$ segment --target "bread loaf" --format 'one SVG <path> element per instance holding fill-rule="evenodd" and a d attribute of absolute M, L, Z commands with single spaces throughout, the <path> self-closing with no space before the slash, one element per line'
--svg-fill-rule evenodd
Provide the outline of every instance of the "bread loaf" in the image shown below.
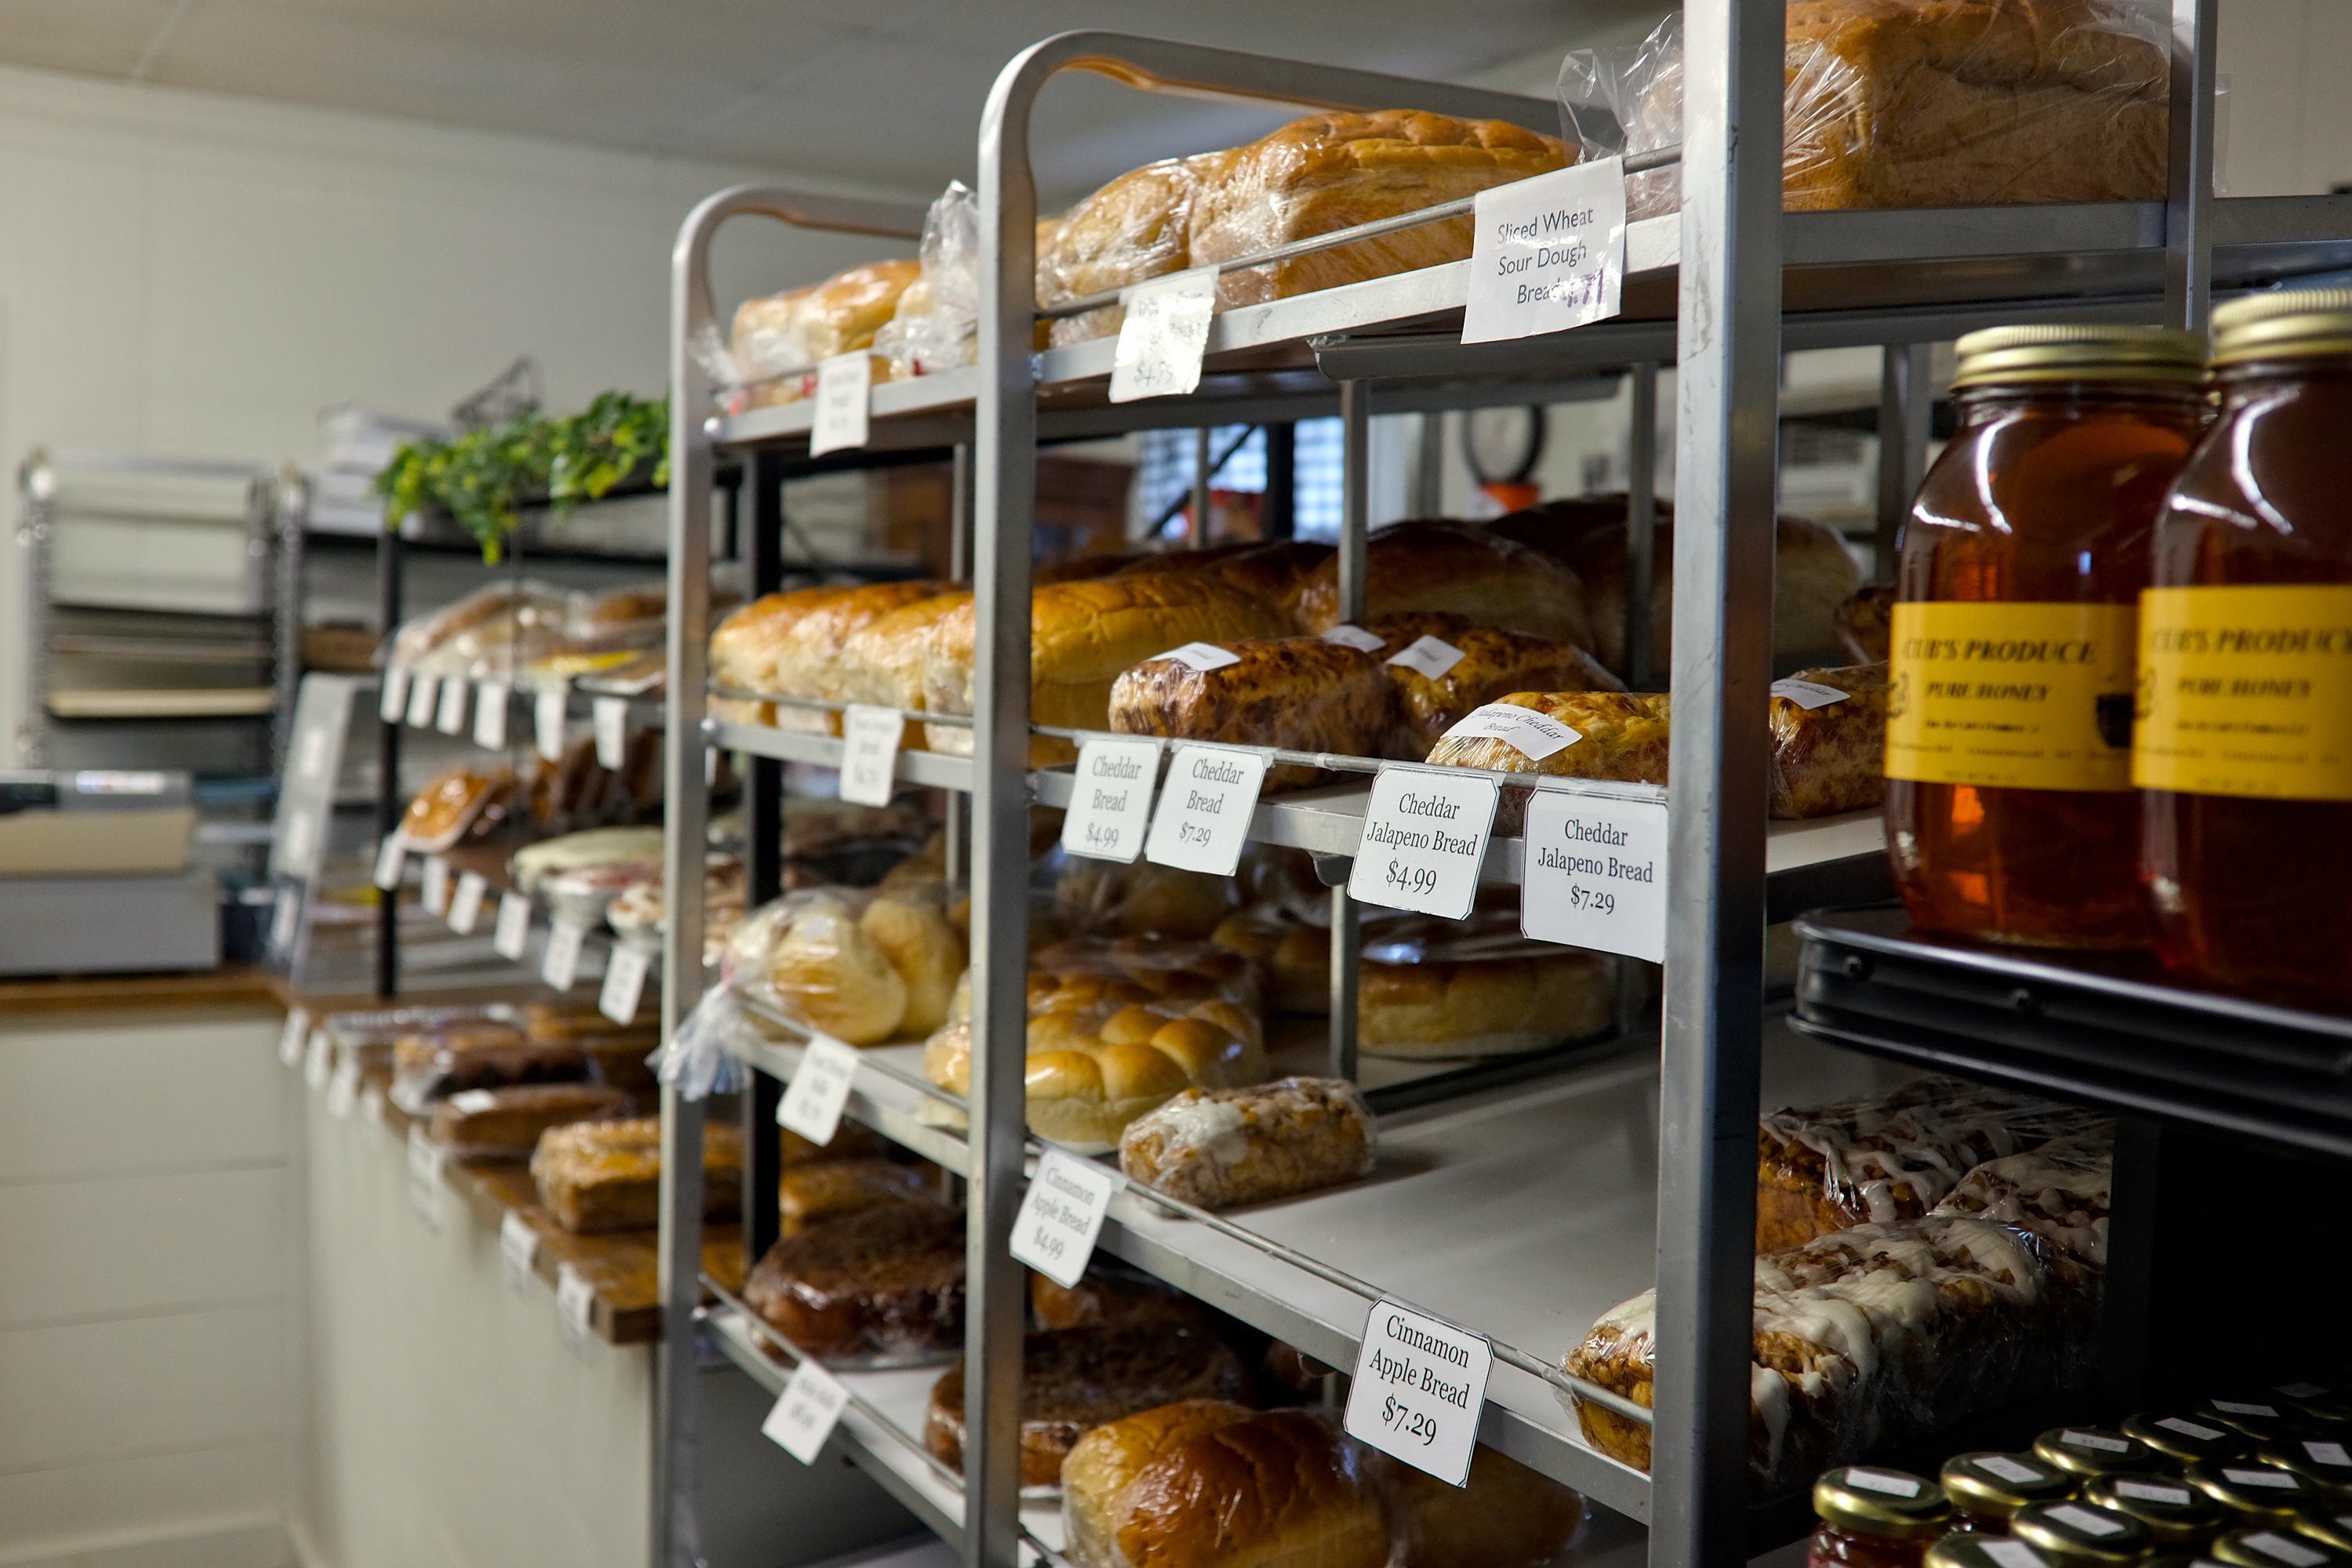
<path fill-rule="evenodd" d="M 1522 691 L 1494 700 L 1496 707 L 1524 708 L 1569 729 L 1577 738 L 1540 759 L 1533 759 L 1508 740 L 1474 733 L 1476 711 L 1438 741 L 1426 757 L 1429 763 L 1582 779 L 1664 784 L 1667 781 L 1671 700 L 1666 694 L 1596 691 L 1549 693 Z M 1498 837 L 1522 832 L 1527 793 L 1506 786 L 1492 831 Z"/>
<path fill-rule="evenodd" d="M 394 1045 L 394 1079 L 389 1096 L 393 1104 L 412 1116 L 429 1116 L 435 1103 L 457 1093 L 532 1085 L 581 1083 L 589 1077 L 588 1058 L 576 1042 L 525 1042 L 517 1029 L 493 1025 L 400 1037 Z"/>
<path fill-rule="evenodd" d="M 1328 1418 L 1298 1411 L 1276 1411 L 1213 1427 L 1163 1451 L 1129 1483 L 1119 1499 L 1120 1520 L 1115 1539 L 1121 1562 L 1132 1568 L 1382 1568 L 1391 1546 L 1368 1473 L 1368 1451 L 1343 1436 Z"/>
<path fill-rule="evenodd" d="M 1364 629 L 1384 639 L 1378 653 L 1393 693 L 1397 711 L 1388 754 L 1404 760 L 1423 760 L 1449 729 L 1481 705 L 1516 691 L 1623 690 L 1622 683 L 1582 649 L 1566 642 L 1475 624 L 1466 617 L 1440 612 L 1412 612 L 1372 618 Z M 1435 637 L 1461 654 L 1458 662 L 1434 678 L 1408 664 L 1387 662 L 1423 637 Z"/>
<path fill-rule="evenodd" d="M 1885 665 L 1801 669 L 1785 683 L 1777 683 L 1769 701 L 1773 750 L 1769 811 L 1773 817 L 1787 819 L 1811 818 L 1875 806 L 1884 800 L 1885 737 L 1888 694 Z M 1825 703 L 1814 687 L 1846 694 Z M 1803 700 L 1783 693 L 1784 689 L 1801 693 Z"/>
<path fill-rule="evenodd" d="M 821 1031 L 855 1045 L 866 1045 L 885 1040 L 898 1030 L 908 1006 L 908 983 L 863 927 L 859 915 L 841 900 L 819 896 L 802 909 L 770 956 L 765 980 L 785 1010 Z"/>
<path fill-rule="evenodd" d="M 1615 961 L 1578 948 L 1550 948 L 1498 958 L 1428 958 L 1410 963 L 1364 963 L 1359 990 L 1359 1045 L 1365 1054 L 1404 1058 L 1457 1058 L 1524 1052 L 1601 1034 L 1615 1017 Z"/>
<path fill-rule="evenodd" d="M 1201 1436 L 1253 1417 L 1250 1409 L 1233 1401 L 1197 1399 L 1165 1405 L 1094 1427 L 1078 1440 L 1063 1461 L 1062 1476 L 1066 1551 L 1081 1568 L 1129 1568 L 1120 1552 L 1118 1537 L 1127 1521 L 1126 1494 L 1130 1484 L 1159 1459 Z"/>
<path fill-rule="evenodd" d="M 1042 1273 L 1029 1273 L 1029 1296 L 1033 1313 L 1043 1327 L 1055 1329 L 1177 1321 L 1206 1329 L 1212 1315 L 1196 1299 L 1146 1275 L 1119 1271 L 1097 1256 L 1077 1286 L 1066 1288 Z"/>
<path fill-rule="evenodd" d="M 1192 209 L 1205 185 L 1217 178 L 1235 156 L 1230 150 L 1154 163 L 1118 177 L 1071 208 L 1040 245 L 1036 263 L 1036 298 L 1040 306 L 1050 306 L 1123 288 L 1189 268 Z M 1063 346 L 1117 333 L 1124 320 L 1124 307 L 1113 306 L 1051 322 L 1051 343 Z"/>
<path fill-rule="evenodd" d="M 1476 525 L 1442 521 L 1399 522 L 1372 531 L 1366 543 L 1364 613 L 1367 618 L 1410 611 L 1439 611 L 1457 614 L 1476 624 L 1498 626 L 1585 647 L 1594 647 L 1583 586 L 1573 571 L 1548 556 Z M 1303 630 L 1320 633 L 1341 622 L 1336 558 L 1318 566 L 1302 581 L 1292 608 Z"/>
<path fill-rule="evenodd" d="M 816 1224 L 845 1215 L 896 1204 L 941 1205 L 943 1199 L 920 1169 L 879 1159 L 861 1159 L 789 1165 L 782 1172 L 779 1184 L 780 1235 L 793 1237 Z"/>
<path fill-rule="evenodd" d="M 937 622 L 955 609 L 972 601 L 970 590 L 953 590 L 905 605 L 870 621 L 853 633 L 841 650 L 835 679 L 840 700 L 919 710 L 926 707 L 925 673 Z M 910 723 L 902 736 L 902 747 L 932 750 L 926 727 Z"/>
<path fill-rule="evenodd" d="M 620 1089 L 589 1083 L 562 1083 L 459 1091 L 432 1106 L 431 1137 L 460 1157 L 522 1159 L 530 1156 L 545 1131 L 570 1123 L 625 1117 L 635 1108 L 630 1095 Z"/>
<path fill-rule="evenodd" d="M 1156 936 L 1188 942 L 1205 940 L 1235 907 L 1237 894 L 1234 879 L 1163 866 L 1143 859 L 1129 863 L 1070 857 L 1055 883 L 1055 907 L 1066 930 L 1079 937 L 1131 938 Z"/>
<path fill-rule="evenodd" d="M 779 1240 L 746 1279 L 743 1301 L 793 1347 L 829 1363 L 879 1358 L 915 1362 L 960 1350 L 963 1332 L 966 1248 L 963 1215 L 944 1205 L 886 1205 L 826 1219 Z"/>
<path fill-rule="evenodd" d="M 808 608 L 778 637 L 773 649 L 769 685 L 760 689 L 788 695 L 842 701 L 850 700 L 844 689 L 846 646 L 855 635 L 891 613 L 953 591 L 953 584 L 930 580 L 869 584 Z M 838 713 L 777 704 L 775 721 L 780 727 L 838 735 L 843 731 Z"/>
<path fill-rule="evenodd" d="M 875 898 L 860 917 L 860 929 L 905 983 L 905 1005 L 895 1031 L 908 1035 L 929 1034 L 943 1025 L 958 979 L 966 970 L 967 957 L 964 939 L 947 920 L 941 899 L 908 895 Z"/>
<path fill-rule="evenodd" d="M 1121 1169 L 1132 1179 L 1197 1206 L 1213 1209 L 1271 1201 L 1360 1178 L 1371 1172 L 1378 1135 L 1369 1109 L 1353 1085 L 1343 1079 L 1289 1077 L 1259 1086 L 1225 1089 L 1187 1089 L 1126 1126 L 1119 1142 Z"/>
<path fill-rule="evenodd" d="M 656 1227 L 659 1220 L 660 1123 L 656 1117 L 628 1120 L 583 1121 L 554 1128 L 540 1138 L 530 1166 L 541 1205 L 561 1227 L 578 1235 Z M 714 1121 L 706 1124 L 703 1138 L 705 1218 L 729 1219 L 740 1213 L 742 1181 L 741 1130 Z"/>
<path fill-rule="evenodd" d="M 1171 572 L 1214 576 L 1269 605 L 1287 609 L 1303 581 L 1336 553 L 1332 546 L 1314 541 L 1291 540 L 1270 542 L 1254 542 L 1199 549 L 1165 551 L 1146 555 L 1119 569 L 1122 575 Z"/>
<path fill-rule="evenodd" d="M 1254 908 L 1234 913 L 1218 924 L 1210 937 L 1212 942 L 1253 959 L 1265 976 L 1269 1007 L 1278 1013 L 1325 1015 L 1329 1007 L 1329 931 L 1328 925 L 1310 924 L 1279 910 Z"/>
<path fill-rule="evenodd" d="M 1833 618 L 1838 645 L 1853 663 L 1884 665 L 1889 661 L 1891 644 L 1891 610 L 1895 591 L 1892 584 L 1863 587 L 1840 605 Z"/>
<path fill-rule="evenodd" d="M 869 347 L 881 328 L 891 320 L 906 289 L 919 276 L 919 264 L 911 260 L 888 260 L 851 268 L 817 285 L 745 301 L 737 310 L 730 336 L 730 352 L 743 385 L 736 411 L 793 402 L 814 395 L 814 369 L 822 360 Z"/>
<path fill-rule="evenodd" d="M 818 607 L 856 591 L 847 586 L 823 586 L 765 595 L 728 615 L 713 632 L 709 647 L 710 679 L 717 684 L 755 693 L 774 693 L 777 689 L 774 664 L 780 643 L 800 619 Z M 774 705 L 748 700 L 712 698 L 711 716 L 725 721 L 751 723 L 773 723 Z"/>
<path fill-rule="evenodd" d="M 1202 670 L 1175 657 L 1148 658 L 1118 676 L 1108 703 L 1110 726 L 1116 732 L 1362 756 L 1377 756 L 1386 745 L 1394 712 L 1388 678 L 1378 659 L 1361 650 L 1310 636 L 1234 642 L 1223 647 L 1236 662 Z M 1278 763 L 1267 770 L 1260 792 L 1269 794 L 1330 782 L 1339 775 L 1312 766 Z"/>
<path fill-rule="evenodd" d="M 1380 1482 L 1396 1552 L 1390 1568 L 1531 1568 L 1549 1562 L 1568 1546 L 1583 1521 L 1583 1500 L 1577 1492 L 1481 1444 L 1475 1447 L 1465 1484 L 1457 1488 L 1408 1465 L 1389 1461 Z"/>
<path fill-rule="evenodd" d="M 1782 659 L 1830 652 L 1837 648 L 1836 613 L 1859 584 L 1860 570 L 1837 533 L 1808 519 L 1785 516 L 1777 519 L 1774 591 L 1774 657 Z M 1629 590 L 1628 532 L 1622 526 L 1588 531 L 1570 551 L 1568 559 L 1584 585 L 1594 640 L 1591 644 L 1603 664 L 1622 674 L 1627 669 L 1624 633 Z M 1654 671 L 1670 668 L 1672 630 L 1673 524 L 1661 520 L 1655 533 L 1651 596 L 1650 661 Z"/>
<path fill-rule="evenodd" d="M 1542 501 L 1496 519 L 1485 525 L 1490 531 L 1535 549 L 1573 567 L 1576 550 L 1587 536 L 1602 531 L 1625 529 L 1630 514 L 1630 497 L 1621 491 Z M 1659 521 L 1671 521 L 1674 510 L 1671 499 L 1657 496 L 1653 501 L 1653 517 Z"/>

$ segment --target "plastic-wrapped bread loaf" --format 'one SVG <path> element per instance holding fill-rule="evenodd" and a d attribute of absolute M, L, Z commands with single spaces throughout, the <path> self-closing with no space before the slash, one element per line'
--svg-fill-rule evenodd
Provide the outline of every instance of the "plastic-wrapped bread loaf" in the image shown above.
<path fill-rule="evenodd" d="M 1117 1568 L 1383 1568 L 1392 1546 L 1381 1508 L 1371 1451 L 1346 1437 L 1328 1416 L 1285 1409 L 1212 1426 L 1163 1448 L 1129 1481 L 1105 1510 L 1114 1523 Z"/>
<path fill-rule="evenodd" d="M 775 641 L 769 689 L 780 694 L 841 701 L 849 700 L 843 687 L 845 647 L 856 634 L 893 612 L 953 592 L 955 584 L 934 581 L 908 581 L 866 584 L 807 610 Z M 840 735 L 841 715 L 827 710 L 777 704 L 774 722 L 781 728 Z"/>
<path fill-rule="evenodd" d="M 1132 938 L 1156 936 L 1188 942 L 1205 940 L 1234 910 L 1238 899 L 1234 879 L 1166 867 L 1146 860 L 1124 863 L 1070 857 L 1055 881 L 1055 907 L 1067 931 L 1081 938 Z"/>
<path fill-rule="evenodd" d="M 490 1025 L 402 1037 L 394 1044 L 394 1079 L 388 1095 L 392 1103 L 410 1116 L 429 1116 L 434 1104 L 457 1093 L 531 1085 L 583 1083 L 589 1076 L 589 1058 L 578 1044 L 571 1042 L 530 1042 L 522 1039 L 519 1029 Z"/>
<path fill-rule="evenodd" d="M 523 1160 L 531 1154 L 544 1131 L 572 1123 L 603 1121 L 627 1116 L 635 1108 L 631 1095 L 621 1089 L 583 1082 L 463 1090 L 442 1100 L 432 1106 L 431 1137 L 460 1158 Z"/>
<path fill-rule="evenodd" d="M 1129 1124 L 1119 1139 L 1120 1164 L 1126 1175 L 1185 1202 L 1213 1209 L 1277 1199 L 1357 1179 L 1370 1173 L 1376 1158 L 1377 1128 L 1359 1091 L 1345 1079 L 1289 1077 L 1263 1085 L 1230 1089 L 1188 1089 Z"/>
<path fill-rule="evenodd" d="M 820 284 L 745 302 L 735 316 L 729 346 L 740 392 L 731 405 L 732 412 L 801 400 L 814 395 L 814 367 L 822 360 L 868 347 L 897 311 L 902 295 L 919 275 L 919 263 L 910 260 L 889 260 L 850 268 Z"/>
<path fill-rule="evenodd" d="M 926 708 L 925 674 L 934 629 L 940 619 L 974 597 L 969 590 L 952 590 L 903 605 L 859 626 L 841 648 L 835 679 L 840 700 L 919 710 Z M 933 750 L 926 726 L 910 722 L 902 737 L 902 747 Z"/>
<path fill-rule="evenodd" d="M 1376 657 L 1382 660 L 1397 705 L 1390 754 L 1403 760 L 1423 760 L 1446 731 L 1481 705 L 1517 691 L 1622 690 L 1624 684 L 1574 644 L 1474 623 L 1467 616 L 1424 611 L 1373 617 L 1364 629 L 1383 640 Z M 1425 637 L 1434 638 L 1459 653 L 1458 660 L 1433 676 L 1410 663 L 1388 662 Z"/>
<path fill-rule="evenodd" d="M 541 1137 L 530 1166 L 543 1207 L 564 1230 L 583 1234 L 655 1227 L 659 1219 L 660 1124 L 656 1118 L 584 1122 L 552 1129 Z M 742 1146 L 740 1129 L 712 1122 L 703 1130 L 705 1218 L 727 1218 L 740 1212 Z"/>
<path fill-rule="evenodd" d="M 1154 163 L 1119 176 L 1069 209 L 1039 247 L 1036 264 L 1036 298 L 1041 306 L 1055 305 L 1120 289 L 1189 268 L 1193 209 L 1202 192 L 1234 161 L 1235 152 L 1225 150 Z M 1050 342 L 1064 346 L 1118 332 L 1124 320 L 1123 307 L 1113 306 L 1051 322 Z"/>
<path fill-rule="evenodd" d="M 1885 738 L 1888 692 L 1885 665 L 1802 669 L 1775 685 L 1769 702 L 1773 751 L 1768 810 L 1777 819 L 1806 819 L 1876 806 L 1884 801 Z"/>
<path fill-rule="evenodd" d="M 2059 1138 L 2025 1152 L 1989 1160 L 1971 1168 L 1937 1204 L 1936 1213 L 1983 1217 L 2032 1232 L 2050 1246 L 2054 1267 L 2068 1261 L 2092 1272 L 2105 1269 L 2112 1173 L 2112 1134 L 2103 1128 Z"/>
<path fill-rule="evenodd" d="M 965 1289 L 965 1223 L 961 1212 L 943 1205 L 886 1205 L 824 1220 L 778 1241 L 746 1278 L 744 1302 L 795 1349 L 829 1363 L 877 1361 L 919 1362 L 952 1353 L 962 1346 Z"/>
<path fill-rule="evenodd" d="M 1575 573 L 1556 559 L 1476 525 L 1442 521 L 1398 522 L 1372 531 L 1366 542 L 1364 613 L 1368 618 L 1417 610 L 1455 613 L 1476 624 L 1498 626 L 1588 647 L 1594 646 L 1582 584 Z M 1342 622 L 1336 557 L 1319 565 L 1300 583 L 1292 608 L 1302 630 L 1320 633 Z"/>
<path fill-rule="evenodd" d="M 939 896 L 909 889 L 879 898 L 858 889 L 824 887 L 790 893 L 743 918 L 728 942 L 727 968 L 750 994 L 840 1040 L 868 1046 L 939 1023 L 965 961 L 963 939 L 946 917 Z"/>
<path fill-rule="evenodd" d="M 1836 651 L 1836 613 L 1859 584 L 1861 572 L 1838 534 L 1822 524 L 1801 517 L 1782 516 L 1776 521 L 1773 652 L 1780 660 Z M 1624 635 L 1630 584 L 1628 529 L 1622 525 L 1589 529 L 1565 552 L 1565 558 L 1583 583 L 1596 651 L 1603 664 L 1622 674 L 1627 668 Z M 1670 667 L 1672 635 L 1673 524 L 1662 519 L 1655 531 L 1649 629 L 1651 668 L 1661 672 Z"/>
<path fill-rule="evenodd" d="M 1308 636 L 1229 643 L 1220 648 L 1234 661 L 1203 669 L 1175 655 L 1145 659 L 1118 676 L 1109 700 L 1109 725 L 1116 732 L 1370 757 L 1380 754 L 1387 742 L 1393 710 L 1389 680 L 1378 659 L 1361 650 Z M 1338 777 L 1325 769 L 1277 763 L 1265 773 L 1263 794 L 1308 787 Z"/>
<path fill-rule="evenodd" d="M 711 681 L 719 685 L 755 693 L 777 692 L 775 659 L 782 640 L 805 615 L 856 590 L 846 586 L 821 586 L 765 595 L 729 614 L 712 632 L 709 653 Z M 710 706 L 713 718 L 748 723 L 774 723 L 774 709 L 772 703 L 713 696 Z"/>

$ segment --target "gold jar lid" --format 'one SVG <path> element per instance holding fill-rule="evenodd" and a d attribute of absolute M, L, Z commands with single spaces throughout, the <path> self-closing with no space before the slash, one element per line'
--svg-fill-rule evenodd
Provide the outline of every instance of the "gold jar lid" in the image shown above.
<path fill-rule="evenodd" d="M 1916 1475 L 1879 1467 L 1846 1467 L 1824 1472 L 1814 1484 L 1812 1498 L 1815 1513 L 1832 1529 L 1888 1539 L 1928 1539 L 1942 1534 L 1949 1526 L 1951 1505 L 1939 1486 Z"/>
<path fill-rule="evenodd" d="M 2266 291 L 2231 300 L 2213 309 L 2214 363 L 2221 364 L 2264 359 L 2352 353 L 2352 289 Z"/>
<path fill-rule="evenodd" d="M 2273 1394 L 2204 1400 L 2192 1414 L 2192 1420 L 2229 1426 L 2259 1442 L 2292 1437 L 2312 1424 L 2310 1418 L 2293 1405 Z"/>
<path fill-rule="evenodd" d="M 2048 1463 L 2073 1475 L 2084 1478 L 2104 1474 L 2141 1472 L 2159 1468 L 2162 1459 L 2148 1445 L 2116 1430 L 2096 1427 L 2061 1427 L 2043 1432 L 2035 1440 L 2032 1452 Z"/>
<path fill-rule="evenodd" d="M 2301 1514 L 2295 1521 L 2294 1528 L 2297 1532 L 2352 1557 L 2352 1510 L 2336 1512 L 2315 1512 Z"/>
<path fill-rule="evenodd" d="M 2305 1415 L 2314 1430 L 2341 1426 L 2352 1427 L 2352 1395 L 2310 1383 L 2299 1383 L 2277 1387 L 2270 1392 L 2283 1398 Z"/>
<path fill-rule="evenodd" d="M 2352 1503 L 2352 1444 L 2341 1435 L 2335 1438 L 2297 1437 L 2263 1444 L 2257 1455 L 2264 1464 L 2295 1473 L 2312 1485 L 2331 1503 Z"/>
<path fill-rule="evenodd" d="M 2017 1512 L 2011 1521 L 2011 1535 L 2033 1546 L 2059 1568 L 2116 1568 L 2138 1563 L 2152 1548 L 2153 1539 L 2146 1525 L 2130 1516 L 2078 1501 L 2032 1504 Z"/>
<path fill-rule="evenodd" d="M 2207 1551 L 2212 1560 L 2239 1568 L 2339 1568 L 2352 1559 L 2301 1533 L 2268 1528 L 2233 1530 L 2219 1537 Z"/>
<path fill-rule="evenodd" d="M 2195 1416 L 2159 1412 L 2143 1412 L 2129 1416 L 2121 1425 L 2121 1433 L 2147 1445 L 2168 1459 L 2182 1463 L 2239 1458 L 2251 1450 L 2254 1441 L 2236 1429 L 2211 1420 L 2200 1420 Z"/>
<path fill-rule="evenodd" d="M 2083 1488 L 2083 1500 L 2132 1517 L 2146 1525 L 2159 1548 L 2182 1548 L 2201 1543 L 2228 1522 L 2220 1505 L 2203 1493 L 2171 1477 L 2112 1475 L 2094 1479 Z"/>
<path fill-rule="evenodd" d="M 2112 380 L 2194 387 L 2207 376 L 2207 343 L 2201 335 L 2171 329 L 2136 326 L 2048 324 L 1990 328 L 1965 334 L 1957 341 L 1955 388 L 1994 384 L 2102 381 Z"/>
<path fill-rule="evenodd" d="M 2296 1513 L 2323 1506 L 2325 1500 L 2315 1488 L 2292 1471 L 2251 1461 L 2193 1464 L 2185 1471 L 2189 1482 L 2218 1502 L 2241 1523 L 2291 1528 Z"/>
<path fill-rule="evenodd" d="M 2014 1538 L 1960 1531 L 1946 1535 L 1928 1547 L 1922 1568 L 2057 1568 L 2051 1557 Z"/>
<path fill-rule="evenodd" d="M 1967 1514 L 2005 1519 L 2032 1502 L 2060 1500 L 2072 1494 L 2078 1483 L 2077 1478 L 2032 1455 L 1979 1450 L 1957 1456 L 1943 1464 L 1938 1481 L 1957 1510 Z"/>

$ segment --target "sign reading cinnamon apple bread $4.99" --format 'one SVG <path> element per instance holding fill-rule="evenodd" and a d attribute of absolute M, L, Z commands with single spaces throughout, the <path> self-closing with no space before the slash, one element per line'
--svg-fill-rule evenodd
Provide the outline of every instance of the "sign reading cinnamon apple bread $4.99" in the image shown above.
<path fill-rule="evenodd" d="M 2128 604 L 1896 603 L 1892 613 L 1885 777 L 1916 783 L 2072 791 L 2126 792 L 2129 788 L 2137 610 Z"/>

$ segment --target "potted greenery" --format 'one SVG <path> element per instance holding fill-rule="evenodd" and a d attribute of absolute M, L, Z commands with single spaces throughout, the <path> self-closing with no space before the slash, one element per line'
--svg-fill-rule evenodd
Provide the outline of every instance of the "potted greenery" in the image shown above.
<path fill-rule="evenodd" d="M 544 503 L 560 521 L 583 501 L 600 499 L 626 480 L 640 477 L 656 488 L 667 484 L 668 404 L 616 391 L 601 394 L 579 415 L 552 418 L 530 415 L 486 425 L 446 440 L 425 437 L 403 444 L 373 483 L 385 503 L 385 525 L 395 531 L 412 516 L 435 509 L 446 513 L 480 542 L 486 562 L 498 563 L 520 525 L 520 508 Z"/>

